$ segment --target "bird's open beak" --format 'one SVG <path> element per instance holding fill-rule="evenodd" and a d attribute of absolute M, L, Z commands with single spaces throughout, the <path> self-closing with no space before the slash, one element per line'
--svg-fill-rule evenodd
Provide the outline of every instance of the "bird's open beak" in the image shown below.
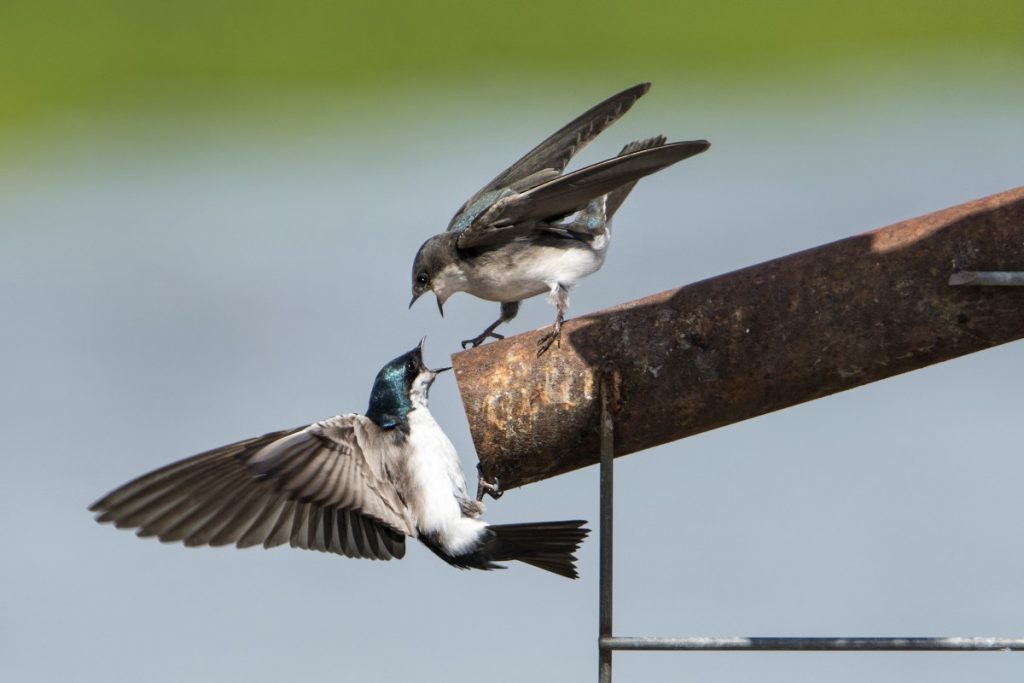
<path fill-rule="evenodd" d="M 447 371 L 452 370 L 452 366 L 449 366 L 436 369 L 428 369 L 426 370 L 436 376 L 437 375 Z M 416 349 L 422 351 L 426 338 L 424 335 L 421 339 Z"/>
<path fill-rule="evenodd" d="M 411 300 L 409 304 L 409 310 L 412 306 L 424 292 L 414 293 Z M 441 300 L 438 298 L 436 298 L 437 304 L 441 317 L 444 317 L 443 304 Z"/>

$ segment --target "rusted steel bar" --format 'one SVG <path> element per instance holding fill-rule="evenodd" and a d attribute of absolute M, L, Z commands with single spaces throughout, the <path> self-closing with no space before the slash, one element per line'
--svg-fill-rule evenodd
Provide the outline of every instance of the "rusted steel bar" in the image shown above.
<path fill-rule="evenodd" d="M 610 365 L 619 379 L 614 454 L 620 456 L 1024 337 L 1024 288 L 949 286 L 949 276 L 956 271 L 1024 271 L 1024 191 L 1022 187 L 568 321 L 563 328 L 562 346 L 536 357 L 538 330 L 453 355 L 453 365 L 484 476 L 497 477 L 505 488 L 518 486 L 595 463 L 599 460 L 600 373 Z"/>

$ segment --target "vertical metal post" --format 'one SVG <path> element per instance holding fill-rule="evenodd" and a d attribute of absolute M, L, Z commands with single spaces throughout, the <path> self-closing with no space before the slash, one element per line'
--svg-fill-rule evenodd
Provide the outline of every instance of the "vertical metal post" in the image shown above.
<path fill-rule="evenodd" d="M 612 683 L 612 662 L 613 650 L 602 645 L 604 639 L 613 637 L 612 609 L 613 605 L 613 491 L 614 426 L 611 408 L 611 394 L 614 380 L 611 372 L 604 372 L 601 379 L 600 466 L 600 556 L 599 579 L 599 683 Z"/>

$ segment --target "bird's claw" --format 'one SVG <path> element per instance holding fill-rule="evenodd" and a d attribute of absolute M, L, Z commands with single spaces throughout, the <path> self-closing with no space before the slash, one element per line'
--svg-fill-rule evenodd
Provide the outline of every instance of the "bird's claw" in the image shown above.
<path fill-rule="evenodd" d="M 501 489 L 499 479 L 495 477 L 493 483 L 486 480 L 483 475 L 481 467 L 478 463 L 477 467 L 478 473 L 478 484 L 476 500 L 479 502 L 482 501 L 485 494 L 496 500 L 500 498 L 505 492 Z"/>
<path fill-rule="evenodd" d="M 539 348 L 537 353 L 537 357 L 543 355 L 556 341 L 558 348 L 560 348 L 561 334 L 560 328 L 556 328 L 544 334 L 538 341 Z"/>
<path fill-rule="evenodd" d="M 504 335 L 493 332 L 485 332 L 480 335 L 471 339 L 461 341 L 461 345 L 464 350 L 468 347 L 474 348 L 482 344 L 487 338 L 493 338 L 497 340 L 501 340 L 505 338 Z"/>

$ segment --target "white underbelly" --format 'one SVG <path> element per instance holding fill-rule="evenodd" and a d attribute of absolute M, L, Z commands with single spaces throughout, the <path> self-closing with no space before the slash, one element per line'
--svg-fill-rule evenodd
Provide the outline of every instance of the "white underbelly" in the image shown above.
<path fill-rule="evenodd" d="M 415 445 L 408 462 L 408 471 L 412 480 L 407 502 L 413 508 L 419 533 L 427 534 L 447 552 L 453 556 L 472 551 L 487 524 L 480 520 L 463 516 L 460 500 L 468 499 L 465 480 L 458 457 L 453 445 L 426 410 L 418 410 L 410 412 L 410 441 Z"/>
<path fill-rule="evenodd" d="M 410 433 L 409 440 L 414 446 L 407 463 L 411 484 L 408 496 L 413 499 L 408 502 L 417 515 L 417 527 L 424 531 L 442 532 L 462 517 L 459 497 L 467 497 L 465 479 L 458 456 L 452 443 L 425 409 L 416 409 L 409 413 Z"/>
<path fill-rule="evenodd" d="M 455 495 L 456 484 L 452 481 L 451 466 L 443 460 L 441 454 L 435 449 L 432 453 L 425 448 L 413 453 L 408 464 L 412 479 L 412 498 L 409 502 L 417 515 L 417 527 L 424 531 L 438 531 L 460 517 L 461 511 Z"/>
<path fill-rule="evenodd" d="M 504 267 L 488 267 L 485 274 L 473 273 L 469 277 L 470 292 L 477 297 L 494 301 L 518 301 L 551 291 L 557 285 L 572 287 L 579 280 L 597 271 L 603 263 L 607 249 L 607 238 L 602 237 L 589 245 L 581 244 L 568 248 L 545 246 L 534 247 L 526 258 L 521 257 Z"/>

